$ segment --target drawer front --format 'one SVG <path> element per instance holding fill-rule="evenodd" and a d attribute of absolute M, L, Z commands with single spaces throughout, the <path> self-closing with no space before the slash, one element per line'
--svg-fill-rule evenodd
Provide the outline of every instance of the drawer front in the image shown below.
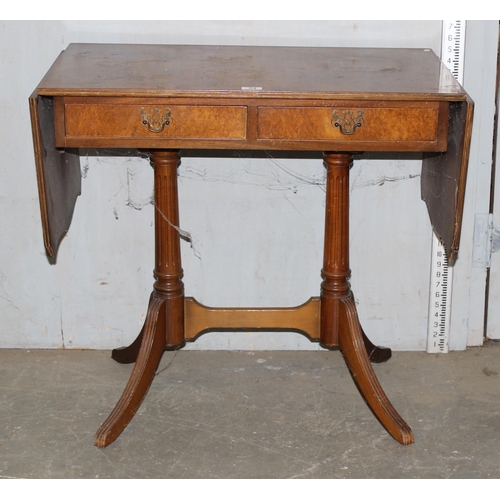
<path fill-rule="evenodd" d="M 80 137 L 85 138 L 95 138 L 178 139 L 207 139 L 212 140 L 235 139 L 246 139 L 247 110 L 246 106 L 207 106 L 161 105 L 93 104 L 66 103 L 64 112 L 65 118 L 64 134 L 68 138 Z"/>
<path fill-rule="evenodd" d="M 438 140 L 439 110 L 439 103 L 432 103 L 423 107 L 393 107 L 389 104 L 385 107 L 259 107 L 258 114 L 258 139 L 313 140 L 330 140 L 359 142 L 382 141 L 434 141 Z"/>

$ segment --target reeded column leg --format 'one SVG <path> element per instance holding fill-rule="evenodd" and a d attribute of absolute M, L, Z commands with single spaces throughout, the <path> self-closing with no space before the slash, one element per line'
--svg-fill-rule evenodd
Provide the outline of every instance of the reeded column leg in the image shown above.
<path fill-rule="evenodd" d="M 370 408 L 392 437 L 402 444 L 409 444 L 413 442 L 413 433 L 391 404 L 381 387 L 372 368 L 367 348 L 371 350 L 371 356 L 381 361 L 387 359 L 387 351 L 377 350 L 364 334 L 360 325 L 353 296 L 349 284 L 350 271 L 349 264 L 349 171 L 352 164 L 352 155 L 344 153 L 324 153 L 324 162 L 327 169 L 324 263 L 322 273 L 323 281 L 321 287 L 321 327 L 320 340 L 322 345 L 326 347 L 340 346 L 341 350 L 355 382 Z"/>
<path fill-rule="evenodd" d="M 159 150 L 161 151 L 152 151 L 151 162 L 155 169 L 155 247 L 156 265 L 154 273 L 155 280 L 153 296 L 162 298 L 165 302 L 165 348 L 170 349 L 182 348 L 185 344 L 184 329 L 184 286 L 182 281 L 183 271 L 181 264 L 181 256 L 179 222 L 177 168 L 180 163 L 180 155 L 178 151 Z"/>
<path fill-rule="evenodd" d="M 321 273 L 323 280 L 321 287 L 321 314 L 320 343 L 326 347 L 338 346 L 340 333 L 339 313 L 340 299 L 350 296 L 349 239 L 349 170 L 352 165 L 352 155 L 345 153 L 324 153 L 324 162 L 327 172 L 325 220 L 324 257 L 323 268 Z"/>
<path fill-rule="evenodd" d="M 143 400 L 153 380 L 158 365 L 165 349 L 181 348 L 185 343 L 184 334 L 184 287 L 182 281 L 183 272 L 181 265 L 177 179 L 177 168 L 180 162 L 180 155 L 178 151 L 159 150 L 151 152 L 151 162 L 155 170 L 155 279 L 154 290 L 151 296 L 144 326 L 140 334 L 130 346 L 113 351 L 113 358 L 122 363 L 136 362 L 130 377 L 121 397 L 112 412 L 96 433 L 95 445 L 101 447 L 108 446 L 118 437 L 132 419 Z"/>

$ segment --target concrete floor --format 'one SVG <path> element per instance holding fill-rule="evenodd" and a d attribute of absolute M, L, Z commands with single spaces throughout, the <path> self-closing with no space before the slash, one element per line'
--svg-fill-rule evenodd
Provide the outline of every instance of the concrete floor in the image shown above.
<path fill-rule="evenodd" d="M 115 443 L 103 450 L 93 446 L 94 433 L 112 409 L 128 379 L 132 366 L 118 364 L 111 360 L 109 352 L 68 350 L 56 351 L 0 350 L 0 478 L 500 478 L 500 343 L 488 342 L 484 347 L 442 355 L 395 352 L 391 361 L 374 367 L 379 380 L 396 408 L 414 430 L 416 443 L 406 447 L 399 445 L 384 430 L 370 412 L 355 387 L 339 352 L 217 352 L 183 351 L 165 353 L 156 378 L 139 412 Z"/>

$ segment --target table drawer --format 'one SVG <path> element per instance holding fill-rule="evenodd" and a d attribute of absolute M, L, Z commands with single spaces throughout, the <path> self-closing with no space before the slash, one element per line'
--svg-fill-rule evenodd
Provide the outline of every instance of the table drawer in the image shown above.
<path fill-rule="evenodd" d="M 387 106 L 379 107 L 304 107 L 259 107 L 258 114 L 258 139 L 313 140 L 331 140 L 359 142 L 382 141 L 390 142 L 397 141 L 437 141 L 439 137 L 439 103 L 424 103 L 420 106 L 405 107 L 388 103 Z M 442 117 L 447 124 L 448 116 Z"/>
<path fill-rule="evenodd" d="M 178 105 L 144 105 L 73 103 L 66 103 L 64 109 L 64 135 L 68 138 L 111 138 L 162 139 L 208 139 L 212 140 L 235 139 L 246 139 L 247 106 L 200 106 Z"/>

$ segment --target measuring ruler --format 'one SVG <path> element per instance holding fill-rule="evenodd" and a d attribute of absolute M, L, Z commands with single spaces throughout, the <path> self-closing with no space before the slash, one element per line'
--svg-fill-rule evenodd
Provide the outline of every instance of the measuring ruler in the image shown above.
<path fill-rule="evenodd" d="M 429 303 L 427 353 L 447 353 L 449 349 L 449 338 L 451 314 L 451 299 L 453 276 L 453 268 L 449 266 L 445 250 L 442 244 L 433 232 L 432 242 L 431 269 Z M 442 30 L 442 46 L 441 59 L 459 83 L 463 84 L 463 76 L 465 45 L 465 27 L 466 21 L 455 20 L 453 21 L 443 21 Z"/>
<path fill-rule="evenodd" d="M 441 242 L 433 234 L 432 248 L 431 271 L 429 303 L 427 353 L 447 353 L 449 349 L 449 336 L 451 312 L 451 297 L 453 273 L 453 268 L 449 267 L 445 250 Z"/>
<path fill-rule="evenodd" d="M 463 83 L 463 74 L 465 46 L 465 29 L 466 21 L 443 21 L 442 51 L 441 56 L 442 61 L 451 72 L 457 81 L 462 85 Z"/>

